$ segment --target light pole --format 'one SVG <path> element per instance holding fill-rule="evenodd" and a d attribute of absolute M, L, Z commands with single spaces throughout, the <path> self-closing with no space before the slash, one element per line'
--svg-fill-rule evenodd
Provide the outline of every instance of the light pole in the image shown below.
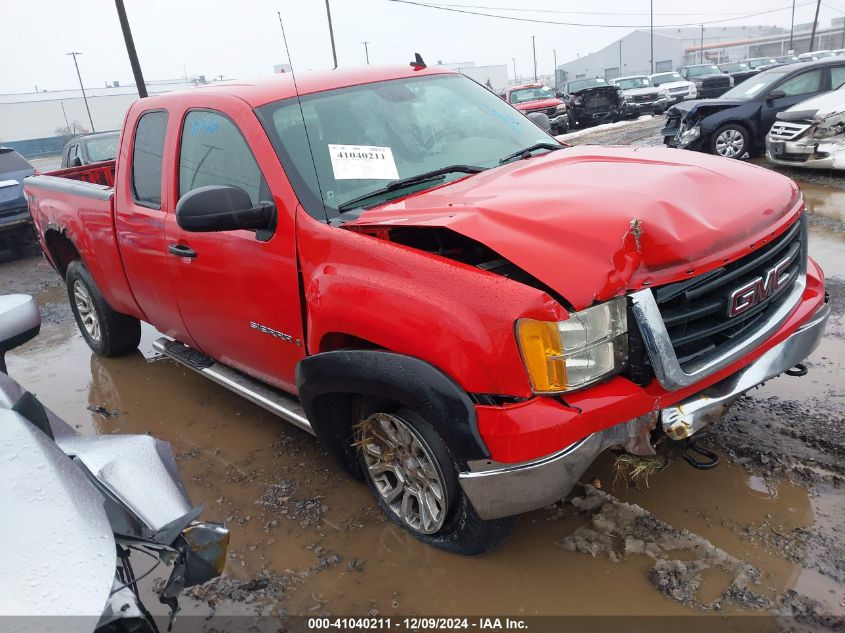
<path fill-rule="evenodd" d="M 554 67 L 553 71 L 554 75 L 554 79 L 553 81 L 555 89 L 558 86 L 557 73 L 556 49 L 553 49 Z"/>
<path fill-rule="evenodd" d="M 74 62 L 79 81 L 82 94 L 88 115 L 89 121 L 91 128 L 91 133 L 95 132 L 93 121 L 82 81 L 76 57 L 83 53 L 77 52 L 70 52 L 65 54 L 73 57 Z"/>
<path fill-rule="evenodd" d="M 818 17 L 821 0 L 818 0 L 813 24 L 812 29 L 809 52 L 813 52 L 815 45 L 815 38 L 818 20 Z"/>
<path fill-rule="evenodd" d="M 516 83 L 517 79 L 516 66 L 516 62 L 515 58 L 512 58 L 514 75 L 514 83 Z"/>
<path fill-rule="evenodd" d="M 622 69 L 622 39 L 620 39 L 619 42 L 619 76 L 620 78 L 623 74 Z"/>
<path fill-rule="evenodd" d="M 331 14 L 329 3 L 329 0 L 325 0 L 326 9 L 329 31 L 331 45 L 334 65 L 334 69 L 337 69 L 337 60 L 333 30 Z"/>
<path fill-rule="evenodd" d="M 537 83 L 537 68 L 536 53 L 535 40 L 535 36 L 531 36 L 532 42 L 533 59 L 534 73 L 534 82 Z"/>
<path fill-rule="evenodd" d="M 140 98 L 146 98 L 148 95 L 134 43 L 125 9 L 123 0 L 115 0 L 117 12 L 129 58 L 138 93 Z"/>
<path fill-rule="evenodd" d="M 794 24 L 795 4 L 795 0 L 793 0 L 792 7 L 791 27 L 790 34 L 790 41 L 789 50 L 794 51 L 793 41 L 794 31 Z"/>
<path fill-rule="evenodd" d="M 650 0 L 650 60 L 651 74 L 654 74 L 654 37 L 653 14 L 653 0 Z"/>
<path fill-rule="evenodd" d="M 369 65 L 368 44 L 372 42 L 367 41 L 361 42 L 364 46 L 365 50 L 366 64 Z"/>
<path fill-rule="evenodd" d="M 699 63 L 703 63 L 703 49 L 704 43 L 703 45 L 704 37 L 704 26 L 705 25 L 701 24 L 701 32 L 700 49 L 700 53 L 699 57 L 700 57 Z"/>

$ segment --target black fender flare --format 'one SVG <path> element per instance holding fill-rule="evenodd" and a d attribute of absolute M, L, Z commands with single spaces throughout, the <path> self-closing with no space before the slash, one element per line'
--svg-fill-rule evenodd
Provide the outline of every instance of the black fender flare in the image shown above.
<path fill-rule="evenodd" d="M 456 462 L 463 467 L 468 460 L 489 458 L 489 452 L 478 432 L 475 409 L 472 399 L 456 382 L 436 367 L 417 358 L 381 350 L 359 350 L 351 349 L 323 352 L 303 359 L 296 367 L 296 381 L 301 403 L 316 435 L 326 449 L 347 464 L 352 455 L 350 418 L 351 412 L 345 402 L 338 405 L 337 397 L 364 395 L 389 399 L 419 412 L 440 434 Z"/>

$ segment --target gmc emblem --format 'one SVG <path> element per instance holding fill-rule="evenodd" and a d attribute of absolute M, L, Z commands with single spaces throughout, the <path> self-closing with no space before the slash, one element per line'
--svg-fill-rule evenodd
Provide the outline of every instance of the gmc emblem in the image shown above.
<path fill-rule="evenodd" d="M 768 298 L 772 297 L 784 288 L 789 278 L 787 271 L 794 256 L 788 256 L 766 271 L 764 275 L 753 280 L 733 290 L 729 295 L 727 307 L 727 313 L 729 317 L 735 317 L 745 312 Z"/>

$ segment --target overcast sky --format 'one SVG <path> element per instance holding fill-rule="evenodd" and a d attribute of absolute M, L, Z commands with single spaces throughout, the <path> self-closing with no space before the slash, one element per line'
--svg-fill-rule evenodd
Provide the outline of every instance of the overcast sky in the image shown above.
<path fill-rule="evenodd" d="M 272 73 L 273 65 L 287 62 L 277 15 L 280 10 L 287 30 L 295 70 L 332 67 L 324 0 L 124 0 L 146 80 L 198 75 L 243 78 Z M 599 49 L 633 29 L 532 24 L 436 10 L 382 0 L 330 0 L 340 66 L 364 65 L 364 40 L 368 40 L 372 64 L 407 63 L 418 50 L 429 63 L 474 61 L 478 64 L 509 64 L 515 57 L 519 75 L 530 75 L 532 62 L 531 35 L 536 35 L 539 74 L 552 73 L 554 48 L 559 63 Z M 70 50 L 81 51 L 80 67 L 86 86 L 103 86 L 105 81 L 131 82 L 132 77 L 113 1 L 109 0 L 30 0 L 23 2 L 3 2 L 0 38 L 0 93 L 77 87 Z M 649 0 L 427 0 L 444 4 L 595 13 L 528 13 L 489 9 L 469 10 L 567 22 L 648 25 Z M 697 3 L 674 0 L 654 0 L 655 26 L 690 23 L 731 18 L 733 24 L 790 25 L 791 0 L 709 0 Z M 819 23 L 824 26 L 845 12 L 845 0 L 823 0 Z M 816 2 L 797 0 L 796 23 L 812 21 Z M 736 16 L 783 7 L 782 11 L 740 19 Z M 691 14 L 699 4 L 704 14 Z"/>

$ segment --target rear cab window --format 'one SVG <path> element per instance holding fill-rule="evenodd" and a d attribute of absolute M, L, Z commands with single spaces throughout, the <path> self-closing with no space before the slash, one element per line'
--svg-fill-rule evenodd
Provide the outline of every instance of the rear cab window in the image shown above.
<path fill-rule="evenodd" d="M 137 204 L 148 207 L 157 209 L 161 208 L 162 178 L 162 166 L 163 152 L 167 128 L 168 116 L 167 111 L 155 110 L 143 114 L 138 120 L 134 136 L 131 171 L 131 187 L 133 198 Z"/>

